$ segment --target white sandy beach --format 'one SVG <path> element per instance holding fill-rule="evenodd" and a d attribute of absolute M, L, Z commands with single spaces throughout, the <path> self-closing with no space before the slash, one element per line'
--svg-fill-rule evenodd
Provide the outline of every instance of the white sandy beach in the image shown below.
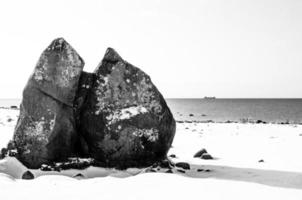
<path fill-rule="evenodd" d="M 129 169 L 125 171 L 92 167 L 84 170 L 68 170 L 60 172 L 44 172 L 37 170 L 30 170 L 35 176 L 35 180 L 25 180 L 19 179 L 27 169 L 14 158 L 6 158 L 0 161 L 0 199 L 18 199 L 22 198 L 39 199 L 50 199 L 66 197 L 70 199 L 87 199 L 91 198 L 106 199 L 164 199 L 175 199 L 194 198 L 210 200 L 215 199 L 275 199 L 302 199 L 302 160 L 300 156 L 302 149 L 302 125 L 258 124 L 216 123 L 177 123 L 177 130 L 173 145 L 168 155 L 175 154 L 177 158 L 170 158 L 175 162 L 188 162 L 192 168 L 183 173 L 173 169 L 173 174 L 167 173 L 161 169 L 155 173 L 146 173 L 144 169 Z M 19 110 L 0 109 L 0 148 L 4 147 L 12 137 Z M 194 154 L 203 147 L 215 158 L 211 160 L 203 160 L 199 158 L 193 158 Z M 71 178 L 80 172 L 85 178 Z"/>

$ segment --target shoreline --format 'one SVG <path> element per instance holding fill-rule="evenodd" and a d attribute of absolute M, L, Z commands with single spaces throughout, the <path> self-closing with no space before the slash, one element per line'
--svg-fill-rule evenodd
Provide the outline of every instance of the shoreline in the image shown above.
<path fill-rule="evenodd" d="M 288 120 L 278 122 L 274 121 L 271 122 L 262 120 L 260 119 L 256 119 L 242 118 L 244 119 L 235 120 L 217 121 L 211 119 L 205 120 L 179 120 L 175 119 L 176 123 L 216 123 L 220 124 L 223 123 L 230 124 L 228 123 L 243 124 L 271 124 L 290 125 L 302 125 L 302 122 L 291 122 Z M 12 105 L 10 107 L 0 106 L 0 111 L 1 109 L 6 110 L 18 110 L 19 112 L 20 108 L 18 106 Z"/>

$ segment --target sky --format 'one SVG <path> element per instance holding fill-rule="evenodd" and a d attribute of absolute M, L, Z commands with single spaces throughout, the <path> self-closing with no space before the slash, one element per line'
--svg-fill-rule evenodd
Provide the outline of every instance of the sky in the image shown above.
<path fill-rule="evenodd" d="M 37 62 L 42 51 L 57 37 L 64 37 L 76 50 L 85 61 L 84 71 L 92 72 L 102 59 L 107 47 L 112 47 L 127 61 L 140 68 L 151 76 L 152 81 L 166 98 L 198 98 L 206 96 L 215 96 L 219 98 L 302 98 L 302 0 L 228 0 L 127 0 L 87 0 L 83 1 L 71 0 L 0 0 L 0 98 L 21 98 L 23 89 Z"/>

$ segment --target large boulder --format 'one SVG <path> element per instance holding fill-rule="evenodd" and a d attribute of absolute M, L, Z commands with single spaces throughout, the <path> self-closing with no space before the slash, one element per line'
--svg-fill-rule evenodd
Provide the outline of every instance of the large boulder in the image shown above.
<path fill-rule="evenodd" d="M 20 115 L 15 129 L 14 138 L 13 138 L 18 151 L 17 158 L 29 168 L 38 168 L 44 163 L 50 163 L 56 161 L 61 161 L 66 159 L 70 156 L 74 154 L 77 137 L 73 105 L 78 87 L 79 80 L 84 64 L 84 62 L 74 49 L 62 38 L 58 38 L 52 42 L 46 50 L 42 54 L 23 92 L 23 97 L 20 109 Z"/>
<path fill-rule="evenodd" d="M 81 110 L 80 121 L 80 131 L 88 145 L 89 154 L 99 161 L 104 162 L 106 166 L 111 167 L 125 168 L 133 166 L 137 167 L 141 167 L 150 165 L 157 161 L 164 159 L 171 145 L 175 132 L 175 121 L 163 97 L 151 81 L 150 77 L 141 70 L 125 61 L 113 50 L 113 49 L 108 48 L 102 61 L 95 71 L 96 78 Z"/>

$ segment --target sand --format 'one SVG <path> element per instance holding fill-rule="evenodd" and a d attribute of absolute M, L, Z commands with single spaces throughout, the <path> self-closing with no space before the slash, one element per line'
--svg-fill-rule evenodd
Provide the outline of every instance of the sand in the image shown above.
<path fill-rule="evenodd" d="M 78 199 L 90 198 L 105 199 L 147 199 L 164 198 L 175 199 L 194 198 L 211 200 L 216 199 L 302 199 L 302 160 L 299 155 L 302 150 L 302 125 L 260 124 L 216 123 L 177 123 L 177 132 L 171 149 L 168 155 L 174 154 L 176 158 L 170 158 L 174 162 L 188 162 L 191 168 L 183 173 L 173 169 L 173 174 L 163 173 L 167 170 L 160 169 L 154 173 L 147 173 L 148 169 L 129 169 L 124 171 L 92 167 L 82 170 L 67 170 L 59 172 L 43 172 L 39 170 L 30 170 L 36 177 L 32 180 L 25 180 L 19 179 L 27 169 L 16 158 L 6 158 L 0 161 L 0 199 L 18 199 L 22 198 L 41 199 L 67 198 Z M 4 147 L 12 137 L 19 110 L 0 109 L 0 147 Z M 203 160 L 192 156 L 203 147 L 215 158 L 211 160 Z M 80 173 L 83 177 L 71 178 Z"/>

